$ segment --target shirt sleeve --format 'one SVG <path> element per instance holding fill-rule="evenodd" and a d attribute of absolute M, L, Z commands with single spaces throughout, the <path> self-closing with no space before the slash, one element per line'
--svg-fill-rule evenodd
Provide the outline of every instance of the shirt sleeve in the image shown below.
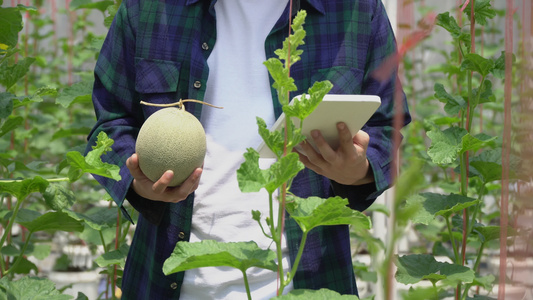
<path fill-rule="evenodd" d="M 334 193 L 348 199 L 351 207 L 358 210 L 364 210 L 374 202 L 376 198 L 392 185 L 392 168 L 393 156 L 396 155 L 397 149 L 393 149 L 393 136 L 400 133 L 395 130 L 393 126 L 395 97 L 399 97 L 401 108 L 397 117 L 403 119 L 402 126 L 407 125 L 411 120 L 407 105 L 405 94 L 402 89 L 397 76 L 397 65 L 392 65 L 391 76 L 384 80 L 378 80 L 373 76 L 373 72 L 396 53 L 396 42 L 392 28 L 384 7 L 381 1 L 376 1 L 376 6 L 371 23 L 371 37 L 365 70 L 362 94 L 377 95 L 381 97 L 381 104 L 376 112 L 361 129 L 370 135 L 369 145 L 367 151 L 367 158 L 372 169 L 375 181 L 373 184 L 367 184 L 359 186 L 347 186 L 332 181 L 331 185 Z"/>
<path fill-rule="evenodd" d="M 127 192 L 133 179 L 125 164 L 126 160 L 134 153 L 136 138 L 143 121 L 143 117 L 135 87 L 135 33 L 129 20 L 135 17 L 130 15 L 134 10 L 126 10 L 127 1 L 123 1 L 116 15 L 104 42 L 96 64 L 94 73 L 95 79 L 92 98 L 97 121 L 88 137 L 87 153 L 95 143 L 98 133 L 102 131 L 115 141 L 110 152 L 102 157 L 102 161 L 120 166 L 122 180 L 118 181 L 98 176 L 93 176 L 103 186 L 122 210 L 126 217 L 131 221 L 130 217 L 123 207 L 123 203 Z"/>

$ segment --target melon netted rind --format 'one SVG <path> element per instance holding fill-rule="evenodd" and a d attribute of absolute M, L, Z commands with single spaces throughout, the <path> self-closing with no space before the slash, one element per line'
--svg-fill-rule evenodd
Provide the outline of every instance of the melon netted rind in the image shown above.
<path fill-rule="evenodd" d="M 144 174 L 151 180 L 155 182 L 168 170 L 174 171 L 174 177 L 169 186 L 177 186 L 184 182 L 192 173 L 195 169 L 201 167 L 204 161 L 206 152 L 206 139 L 203 127 L 197 118 L 188 112 L 179 108 L 171 107 L 158 110 L 149 117 L 142 126 L 139 133 L 136 144 L 136 150 L 139 160 L 139 165 Z"/>

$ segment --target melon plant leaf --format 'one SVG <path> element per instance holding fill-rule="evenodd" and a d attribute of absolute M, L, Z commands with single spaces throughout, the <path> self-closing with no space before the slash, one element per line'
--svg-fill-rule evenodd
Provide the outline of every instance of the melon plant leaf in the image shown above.
<path fill-rule="evenodd" d="M 450 95 L 446 90 L 443 84 L 439 83 L 435 83 L 434 88 L 434 96 L 441 102 L 446 104 L 444 108 L 446 112 L 450 115 L 455 115 L 461 111 L 462 109 L 466 109 L 467 103 L 462 96 L 456 95 Z"/>
<path fill-rule="evenodd" d="M 340 197 L 333 197 L 326 199 L 315 197 L 310 197 L 305 199 L 294 196 L 287 196 L 286 208 L 291 217 L 297 222 L 304 233 L 306 233 L 319 226 L 333 225 L 350 224 L 357 228 L 370 229 L 370 219 L 365 215 L 348 207 L 348 200 Z"/>
<path fill-rule="evenodd" d="M 73 84 L 69 87 L 66 88 L 60 93 L 58 98 L 56 99 L 56 103 L 59 104 L 65 108 L 68 108 L 72 103 L 85 102 L 91 102 L 92 89 L 95 82 L 87 80 L 88 81 L 81 81 Z"/>
<path fill-rule="evenodd" d="M 303 164 L 299 160 L 297 153 L 289 153 L 288 155 L 281 158 L 273 164 L 266 171 L 259 168 L 259 154 L 254 148 L 248 148 L 246 153 L 244 153 L 245 160 L 237 171 L 237 178 L 239 183 L 239 187 L 242 192 L 256 192 L 263 188 L 265 188 L 269 193 L 273 193 L 278 188 L 285 182 L 295 176 L 298 172 L 304 168 Z"/>
<path fill-rule="evenodd" d="M 486 276 L 476 276 L 473 282 L 474 285 L 483 287 L 484 289 L 489 290 L 492 288 L 492 284 L 493 284 L 495 280 L 495 276 L 494 276 L 491 274 L 490 274 Z"/>
<path fill-rule="evenodd" d="M 23 23 L 22 16 L 18 8 L 12 7 L 0 7 L 0 44 L 4 44 L 9 48 L 15 47 L 18 41 L 18 34 L 23 28 Z"/>
<path fill-rule="evenodd" d="M 17 280 L 13 280 L 6 276 L 0 279 L 0 299 L 6 299 L 29 300 L 37 299 L 42 300 L 69 300 L 73 298 L 72 296 L 60 293 L 56 288 L 55 283 L 45 278 L 29 276 L 25 276 Z"/>
<path fill-rule="evenodd" d="M 319 82 L 315 82 L 312 87 L 308 90 L 308 94 L 301 95 L 301 98 L 294 98 L 290 105 L 283 106 L 283 111 L 287 117 L 295 117 L 301 120 L 303 120 L 309 116 L 316 108 L 322 101 L 325 95 L 330 91 L 333 86 L 330 81 L 323 81 Z"/>
<path fill-rule="evenodd" d="M 29 274 L 32 270 L 36 275 L 38 272 L 38 268 L 34 263 L 30 261 L 25 257 L 17 257 L 14 259 L 18 260 L 17 264 L 12 266 L 9 271 L 15 274 Z"/>
<path fill-rule="evenodd" d="M 443 28 L 449 32 L 454 39 L 459 40 L 468 44 L 471 38 L 469 33 L 462 32 L 461 28 L 453 16 L 450 16 L 450 12 L 445 12 L 438 15 L 437 16 L 435 24 Z"/>
<path fill-rule="evenodd" d="M 500 57 L 496 59 L 494 63 L 494 67 L 492 71 L 492 73 L 496 78 L 503 79 L 505 78 L 505 51 L 502 51 Z M 516 57 L 513 53 L 512 56 L 512 63 L 514 64 L 516 61 Z"/>
<path fill-rule="evenodd" d="M 12 195 L 21 200 L 25 199 L 28 195 L 34 192 L 39 192 L 44 193 L 49 183 L 48 181 L 39 176 L 35 176 L 37 177 L 25 179 L 21 181 L 4 180 L 0 180 L 0 193 L 7 193 Z"/>
<path fill-rule="evenodd" d="M 0 64 L 0 84 L 4 86 L 7 91 L 19 80 L 25 76 L 28 72 L 31 65 L 35 60 L 35 58 L 27 57 L 19 60 L 17 64 L 9 65 L 7 60 Z"/>
<path fill-rule="evenodd" d="M 426 133 L 431 140 L 431 144 L 427 152 L 434 163 L 441 165 L 451 164 L 456 160 L 460 152 L 463 147 L 461 143 L 463 137 L 469 133 L 463 128 L 454 126 L 442 131 L 436 128 Z"/>
<path fill-rule="evenodd" d="M 33 95 L 20 97 L 18 99 L 19 101 L 14 102 L 14 108 L 19 108 L 17 107 L 25 106 L 32 103 L 37 103 L 45 101 L 41 98 L 45 96 L 56 97 L 58 92 L 56 88 L 48 86 L 46 86 L 38 89 Z"/>
<path fill-rule="evenodd" d="M 323 288 L 318 290 L 300 289 L 296 289 L 291 291 L 287 294 L 275 297 L 270 299 L 279 300 L 299 300 L 297 299 L 307 300 L 311 299 L 315 300 L 334 300 L 338 299 L 342 300 L 346 300 L 351 299 L 356 300 L 360 299 L 355 295 L 342 295 L 335 291 Z"/>
<path fill-rule="evenodd" d="M 240 190 L 245 193 L 252 192 L 257 192 L 266 185 L 267 181 L 267 170 L 260 169 L 259 164 L 259 153 L 254 149 L 248 148 L 246 153 L 244 153 L 245 160 L 237 171 L 237 177 L 239 185 Z"/>
<path fill-rule="evenodd" d="M 5 122 L 4 122 L 0 128 L 0 137 L 1 137 L 13 130 L 22 124 L 24 120 L 24 118 L 20 116 L 9 116 Z"/>
<path fill-rule="evenodd" d="M 267 127 L 266 123 L 261 117 L 256 117 L 258 127 L 258 131 L 264 142 L 268 147 L 277 157 L 281 157 L 283 153 L 284 143 L 284 139 L 280 131 L 270 131 Z"/>
<path fill-rule="evenodd" d="M 480 73 L 482 77 L 486 77 L 490 73 L 494 67 L 494 62 L 492 59 L 488 59 L 483 57 L 478 54 L 474 53 L 469 53 L 464 56 L 464 59 L 461 65 L 461 70 L 466 70 L 475 72 Z"/>
<path fill-rule="evenodd" d="M 478 88 L 473 89 L 472 92 L 473 93 L 474 105 L 486 103 L 493 102 L 495 101 L 495 97 L 493 93 L 492 88 L 493 86 L 491 81 L 486 79 L 485 79 L 481 88 L 481 93 Z M 479 102 L 477 99 L 478 99 L 478 93 L 480 93 L 479 98 Z"/>
<path fill-rule="evenodd" d="M 67 188 L 61 184 L 53 183 L 48 186 L 43 194 L 43 197 L 47 205 L 51 208 L 56 211 L 71 207 L 76 201 L 73 191 Z"/>
<path fill-rule="evenodd" d="M 102 130 L 98 135 L 96 144 L 91 151 L 89 151 L 85 157 L 80 153 L 76 151 L 67 152 L 67 159 L 70 165 L 69 178 L 72 181 L 78 180 L 82 173 L 88 173 L 113 179 L 117 181 L 121 180 L 120 169 L 118 166 L 106 163 L 101 160 L 101 156 L 112 150 L 111 147 L 115 141 L 111 140 Z"/>
<path fill-rule="evenodd" d="M 455 212 L 458 212 L 467 207 L 477 204 L 479 201 L 475 199 L 457 194 L 444 195 L 435 193 L 423 193 L 412 196 L 407 199 L 405 209 L 409 209 L 414 206 L 418 207 L 418 211 L 412 216 L 411 221 L 415 223 L 419 223 L 427 225 L 439 215 L 446 217 Z"/>
<path fill-rule="evenodd" d="M 118 265 L 122 268 L 124 268 L 125 264 L 125 260 L 127 256 L 129 250 L 129 246 L 126 244 L 122 244 L 119 248 L 119 249 L 107 252 L 95 259 L 95 263 L 97 263 L 99 267 L 105 268 L 106 267 L 112 265 Z"/>
<path fill-rule="evenodd" d="M 114 4 L 114 2 L 109 0 L 104 0 L 96 2 L 94 2 L 91 0 L 73 0 L 71 4 L 70 5 L 72 10 L 85 9 L 96 9 L 104 13 L 105 11 L 109 6 Z"/>
<path fill-rule="evenodd" d="M 480 224 L 478 224 L 474 227 L 473 231 L 477 233 L 479 238 L 482 243 L 485 243 L 490 241 L 499 239 L 500 235 L 501 227 L 492 225 L 490 226 L 484 226 Z M 507 226 L 507 236 L 516 236 L 518 233 L 515 229 L 509 226 L 508 228 Z"/>
<path fill-rule="evenodd" d="M 35 244 L 29 243 L 28 247 L 24 253 L 24 255 L 31 256 L 32 256 L 40 260 L 42 260 L 46 258 L 50 255 L 51 251 L 51 245 L 43 244 Z"/>
<path fill-rule="evenodd" d="M 75 231 L 79 232 L 83 231 L 84 227 L 83 223 L 79 221 L 74 219 L 67 214 L 63 212 L 48 212 L 36 218 L 31 221 L 22 221 L 18 220 L 18 223 L 27 228 L 30 232 L 34 232 L 47 230 L 58 231 L 64 231 L 68 232 Z"/>
<path fill-rule="evenodd" d="M 483 26 L 487 25 L 488 23 L 487 19 L 493 19 L 496 15 L 496 11 L 492 7 L 489 0 L 476 0 L 474 6 L 474 16 L 475 22 Z M 471 17 L 471 8 L 472 0 L 467 6 L 465 10 L 466 14 L 468 15 L 468 19 L 472 18 Z"/>
<path fill-rule="evenodd" d="M 284 41 L 281 49 L 277 49 L 274 53 L 278 56 L 280 60 L 286 60 L 289 55 L 289 42 L 290 44 L 290 62 L 291 66 L 295 63 L 300 60 L 300 56 L 304 51 L 297 49 L 299 46 L 304 44 L 304 40 L 306 33 L 303 27 L 304 22 L 307 15 L 306 11 L 302 10 L 301 9 L 293 20 L 291 28 L 292 28 L 292 33 Z"/>
<path fill-rule="evenodd" d="M 470 163 L 471 169 L 470 167 L 469 172 L 480 177 L 480 178 L 485 184 L 493 181 L 500 180 L 502 175 L 502 168 L 501 164 L 496 163 L 492 162 L 476 161 L 471 161 Z"/>
<path fill-rule="evenodd" d="M 477 151 L 488 146 L 493 147 L 495 146 L 494 142 L 497 138 L 496 136 L 492 137 L 482 133 L 473 136 L 469 134 L 464 135 L 461 142 L 462 146 L 459 153 L 460 154 L 464 153 L 468 151 Z"/>
<path fill-rule="evenodd" d="M 85 214 L 67 210 L 62 211 L 67 214 L 72 218 L 79 221 L 92 228 L 98 231 L 100 231 L 107 228 L 111 228 L 115 227 L 117 218 L 117 209 L 109 208 L 104 207 L 97 208 L 89 214 Z"/>
<path fill-rule="evenodd" d="M 399 257 L 395 262 L 397 268 L 396 278 L 398 282 L 405 284 L 414 284 L 426 279 L 436 282 L 441 280 L 445 283 L 451 285 L 456 284 L 460 282 L 465 283 L 469 283 L 473 282 L 475 275 L 474 271 L 467 267 L 459 265 L 442 262 L 438 262 L 432 255 L 424 254 L 414 254 Z"/>
<path fill-rule="evenodd" d="M 276 90 L 291 91 L 295 91 L 298 89 L 294 83 L 294 79 L 288 76 L 289 74 L 289 70 L 285 68 L 282 62 L 274 58 L 270 58 L 263 63 L 266 67 L 272 77 L 274 81 L 273 86 Z M 281 103 L 283 106 L 289 103 Z M 280 100 L 284 98 L 280 97 Z"/>
<path fill-rule="evenodd" d="M 222 243 L 211 240 L 205 240 L 203 241 L 194 243 L 186 242 L 178 242 L 171 256 L 164 262 L 163 269 L 164 274 L 166 275 L 191 269 L 205 267 L 218 267 L 223 266 L 236 268 L 244 272 L 251 267 L 256 267 L 276 271 L 278 266 L 275 261 L 276 255 L 274 251 L 259 248 L 255 242 L 238 242 Z"/>
<path fill-rule="evenodd" d="M 6 92 L 1 92 L 0 95 L 0 119 L 6 118 L 12 114 L 14 108 L 13 99 L 16 98 L 13 94 Z"/>

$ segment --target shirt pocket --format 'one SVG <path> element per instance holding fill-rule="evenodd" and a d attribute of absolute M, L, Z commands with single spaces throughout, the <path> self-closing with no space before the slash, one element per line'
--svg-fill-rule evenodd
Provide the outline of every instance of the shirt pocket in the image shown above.
<path fill-rule="evenodd" d="M 328 80 L 333 84 L 333 89 L 328 93 L 333 94 L 361 94 L 364 75 L 363 71 L 359 69 L 347 66 L 334 66 L 332 67 L 318 70 L 312 77 L 312 82 Z"/>
<path fill-rule="evenodd" d="M 172 103 L 180 100 L 176 99 L 180 74 L 181 63 L 174 61 L 142 58 L 136 57 L 135 60 L 135 68 L 136 72 L 135 79 L 135 89 L 140 95 L 140 99 L 147 102 L 160 103 Z"/>

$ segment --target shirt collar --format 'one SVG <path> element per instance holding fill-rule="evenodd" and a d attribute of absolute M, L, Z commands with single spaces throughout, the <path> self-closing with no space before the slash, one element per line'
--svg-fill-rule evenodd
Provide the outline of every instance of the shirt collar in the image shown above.
<path fill-rule="evenodd" d="M 315 9 L 319 12 L 323 14 L 325 14 L 324 6 L 324 2 L 328 0 L 304 0 L 306 1 Z M 192 5 L 203 0 L 187 0 L 186 5 Z M 210 7 L 213 7 L 217 0 L 208 0 L 211 2 Z M 295 0 L 297 1 L 299 0 Z"/>

